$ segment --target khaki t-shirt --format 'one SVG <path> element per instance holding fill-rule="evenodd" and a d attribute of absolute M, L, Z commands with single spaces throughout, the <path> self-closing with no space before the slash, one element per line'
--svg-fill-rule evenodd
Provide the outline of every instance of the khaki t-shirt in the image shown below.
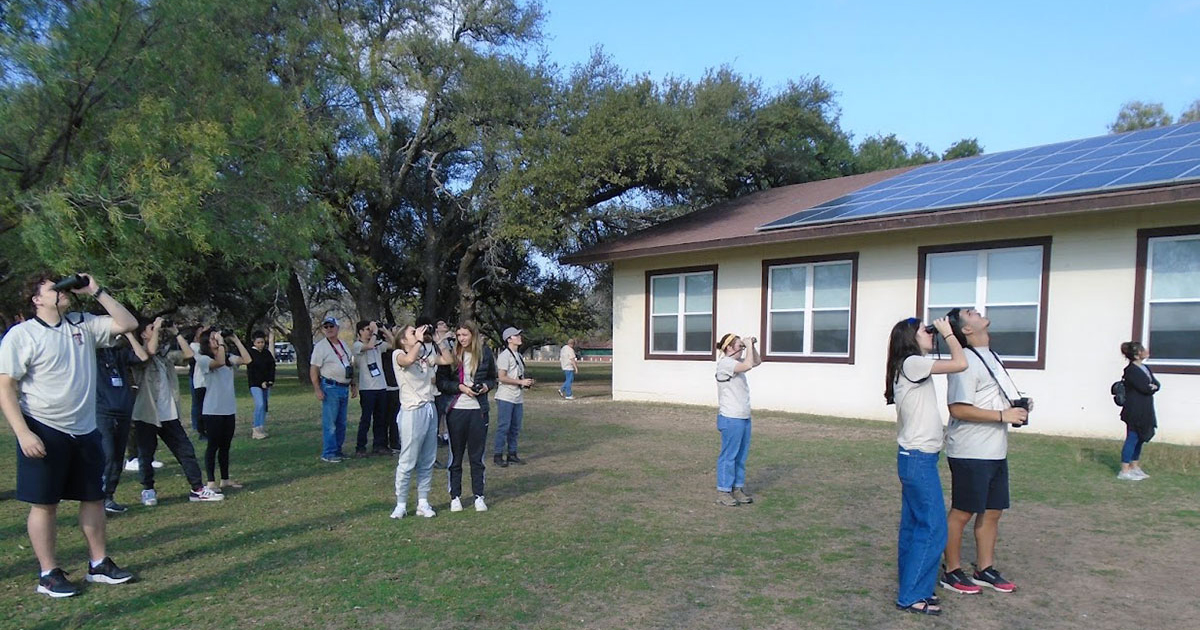
<path fill-rule="evenodd" d="M 500 353 L 496 360 L 497 373 L 505 373 L 508 378 L 519 380 L 525 378 L 525 368 L 523 359 L 515 352 L 505 347 Z M 515 404 L 523 404 L 523 387 L 500 382 L 497 388 L 496 399 Z"/>
<path fill-rule="evenodd" d="M 961 372 L 949 374 L 947 380 L 947 404 L 966 403 L 985 410 L 1001 411 L 1009 407 L 1005 394 L 1011 399 L 1019 397 L 1018 389 L 1008 378 L 1006 372 L 988 348 L 975 348 L 979 354 L 967 349 L 965 353 L 968 365 L 967 369 Z M 946 431 L 946 452 L 948 457 L 971 459 L 1001 460 L 1007 458 L 1007 434 L 1009 425 L 998 421 L 994 423 L 961 421 L 951 417 Z M 991 376 L 982 361 L 986 361 L 997 378 Z M 1004 384 L 1005 392 L 1001 391 L 996 379 Z"/>
<path fill-rule="evenodd" d="M 413 410 L 433 401 L 435 396 L 435 390 L 433 382 L 437 366 L 435 362 L 438 355 L 436 347 L 431 343 L 423 343 L 422 357 L 405 368 L 396 364 L 396 373 L 399 384 L 402 409 Z M 399 350 L 393 357 L 403 356 Z"/>
<path fill-rule="evenodd" d="M 560 352 L 560 366 L 563 371 L 572 371 L 575 369 L 574 362 L 576 358 L 576 354 L 573 348 L 568 345 L 564 345 Z"/>
<path fill-rule="evenodd" d="M 715 376 L 717 381 L 718 391 L 719 414 L 728 418 L 747 419 L 751 417 L 750 401 L 748 383 L 745 372 L 736 372 L 736 367 L 740 362 L 736 357 L 725 356 L 717 361 Z"/>
<path fill-rule="evenodd" d="M 905 449 L 914 449 L 929 453 L 939 453 L 943 445 L 943 428 L 934 383 L 930 376 L 936 359 L 926 356 L 915 355 L 905 358 L 894 385 L 894 397 L 897 414 L 897 443 Z"/>
<path fill-rule="evenodd" d="M 314 346 L 309 364 L 318 366 L 320 376 L 342 384 L 350 384 L 346 376 L 346 366 L 351 365 L 353 360 L 348 347 L 338 339 L 331 343 L 327 337 L 317 342 Z"/>

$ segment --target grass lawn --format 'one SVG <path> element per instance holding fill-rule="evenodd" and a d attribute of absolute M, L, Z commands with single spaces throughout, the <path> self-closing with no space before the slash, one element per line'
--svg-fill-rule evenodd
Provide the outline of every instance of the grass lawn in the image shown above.
<path fill-rule="evenodd" d="M 893 426 L 883 423 L 756 411 L 748 481 L 756 504 L 726 509 L 714 505 L 715 409 L 611 402 L 608 366 L 586 364 L 577 381 L 575 402 L 556 396 L 557 365 L 535 366 L 541 384 L 528 394 L 521 454 L 530 463 L 501 469 L 487 459 L 488 513 L 449 513 L 445 470 L 434 471 L 434 519 L 410 518 L 392 521 L 394 457 L 375 457 L 332 465 L 320 463 L 319 407 L 310 390 L 289 379 L 274 392 L 269 440 L 250 441 L 251 397 L 239 381 L 239 427 L 232 453 L 233 477 L 246 485 L 219 504 L 189 504 L 178 464 L 160 447 L 159 507 L 141 507 L 136 473 L 125 473 L 117 497 L 131 509 L 109 520 L 109 553 L 137 575 L 137 582 L 121 586 L 89 585 L 79 597 L 56 601 L 34 593 L 37 566 L 25 532 L 26 506 L 14 500 L 14 438 L 9 430 L 0 436 L 0 611 L 0 628 L 927 628 L 1196 628 L 1200 599 L 1190 575 L 1200 550 L 1200 450 L 1154 443 L 1145 447 L 1144 466 L 1153 478 L 1137 483 L 1116 481 L 1119 442 L 1012 434 L 1010 455 L 1013 507 L 1002 519 L 997 564 L 1020 588 L 1016 594 L 943 595 L 945 614 L 937 619 L 899 613 L 893 607 L 899 498 Z M 59 558 L 74 580 L 82 582 L 87 554 L 72 503 L 60 510 Z M 352 400 L 348 450 L 352 449 L 359 405 Z M 974 559 L 970 533 L 963 558 Z"/>

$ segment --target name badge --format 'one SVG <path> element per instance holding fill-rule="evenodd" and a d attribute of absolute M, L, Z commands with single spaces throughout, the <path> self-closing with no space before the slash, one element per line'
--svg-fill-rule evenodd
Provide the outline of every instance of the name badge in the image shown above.
<path fill-rule="evenodd" d="M 112 376 L 110 380 L 113 388 L 119 388 L 123 387 L 123 378 L 120 376 Z"/>
<path fill-rule="evenodd" d="M 368 363 L 367 366 L 369 374 L 373 377 L 377 377 L 381 375 L 381 371 L 376 363 Z"/>

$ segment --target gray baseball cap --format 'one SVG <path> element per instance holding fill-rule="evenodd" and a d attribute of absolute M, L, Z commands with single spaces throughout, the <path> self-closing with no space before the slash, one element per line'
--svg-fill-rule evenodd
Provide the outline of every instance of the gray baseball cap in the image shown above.
<path fill-rule="evenodd" d="M 508 327 L 503 331 L 502 336 L 502 341 L 507 342 L 509 338 L 513 336 L 522 334 L 523 330 L 513 327 Z"/>

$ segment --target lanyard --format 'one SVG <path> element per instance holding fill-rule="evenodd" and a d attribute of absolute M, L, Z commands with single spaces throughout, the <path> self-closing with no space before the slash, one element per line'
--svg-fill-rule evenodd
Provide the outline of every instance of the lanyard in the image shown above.
<path fill-rule="evenodd" d="M 519 379 L 524 378 L 525 365 L 521 356 L 510 348 L 506 348 L 514 358 L 514 360 L 519 368 L 519 374 L 515 378 Z M 508 376 L 512 379 L 512 374 Z"/>
<path fill-rule="evenodd" d="M 983 357 L 975 348 L 968 346 L 968 349 L 972 351 L 980 360 L 997 386 L 1005 400 L 1011 407 L 1012 401 L 996 376 Z M 1014 390 L 1018 390 L 1014 381 L 1001 360 L 998 354 L 989 348 L 989 351 L 1003 370 Z M 1017 393 L 1020 394 L 1019 390 Z"/>
<path fill-rule="evenodd" d="M 329 341 L 330 345 L 338 359 L 340 364 L 344 367 L 344 366 L 349 365 L 343 357 L 342 353 L 339 352 L 337 347 L 333 345 L 333 341 Z M 340 338 L 337 344 L 342 345 Z M 342 349 L 344 353 L 344 345 Z"/>

